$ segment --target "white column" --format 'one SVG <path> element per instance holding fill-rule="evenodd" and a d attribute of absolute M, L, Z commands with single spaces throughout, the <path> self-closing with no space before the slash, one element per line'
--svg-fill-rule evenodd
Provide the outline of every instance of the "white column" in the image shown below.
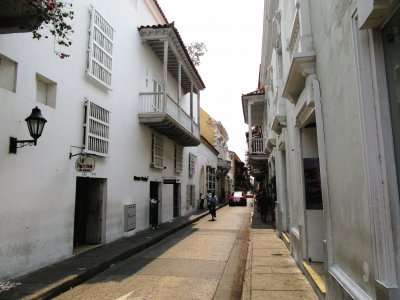
<path fill-rule="evenodd" d="M 191 131 L 193 134 L 193 83 L 191 83 L 190 94 L 190 110 L 191 126 Z"/>
<path fill-rule="evenodd" d="M 164 40 L 164 48 L 163 67 L 163 94 L 164 92 L 163 99 L 163 110 L 161 111 L 165 112 L 166 110 L 167 93 L 168 93 L 167 89 L 168 71 L 168 40 Z"/>
<path fill-rule="evenodd" d="M 200 129 L 200 91 L 198 91 L 197 96 L 197 123 L 199 127 L 199 131 Z"/>
<path fill-rule="evenodd" d="M 251 111 L 251 107 L 253 103 L 252 101 L 248 101 L 248 125 L 249 131 L 248 136 L 249 134 L 248 140 L 248 144 L 249 154 L 253 153 L 252 152 L 252 130 Z"/>
<path fill-rule="evenodd" d="M 180 61 L 178 64 L 178 103 L 180 107 L 181 105 L 182 90 L 181 85 L 181 74 L 182 64 Z"/>

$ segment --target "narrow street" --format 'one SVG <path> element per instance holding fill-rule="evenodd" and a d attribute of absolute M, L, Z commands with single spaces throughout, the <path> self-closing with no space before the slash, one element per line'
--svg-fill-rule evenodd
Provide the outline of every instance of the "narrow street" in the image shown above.
<path fill-rule="evenodd" d="M 113 266 L 84 283 L 59 296 L 55 299 L 177 299 L 240 299 L 241 295 L 248 247 L 250 225 L 251 207 L 250 202 L 247 207 L 232 207 L 226 206 L 217 211 L 217 221 L 211 222 L 207 216 L 191 226 L 185 228 L 147 249 Z"/>

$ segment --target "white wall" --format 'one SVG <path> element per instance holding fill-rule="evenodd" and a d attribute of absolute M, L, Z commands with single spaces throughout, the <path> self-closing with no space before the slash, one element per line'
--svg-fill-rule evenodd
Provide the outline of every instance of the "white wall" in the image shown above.
<path fill-rule="evenodd" d="M 136 203 L 137 215 L 136 231 L 128 232 L 128 236 L 148 227 L 148 206 L 150 181 L 162 182 L 164 176 L 181 178 L 181 188 L 182 204 L 186 201 L 186 185 L 198 182 L 197 174 L 192 178 L 187 177 L 187 158 L 189 149 L 184 150 L 184 173 L 176 174 L 173 167 L 174 143 L 164 137 L 165 170 L 149 169 L 151 148 L 151 129 L 138 123 L 139 92 L 151 90 L 152 86 L 146 87 L 146 78 L 162 74 L 162 64 L 141 41 L 137 28 L 143 25 L 157 24 L 144 2 L 139 0 L 135 9 L 135 1 L 121 0 L 116 7 L 112 1 L 95 0 L 91 1 L 72 1 L 75 14 L 73 25 L 72 46 L 67 49 L 71 57 L 61 60 L 53 54 L 53 39 L 33 40 L 31 33 L 0 35 L 0 54 L 7 56 L 18 63 L 17 90 L 13 93 L 0 88 L 1 109 L 0 114 L 0 197 L 3 208 L 0 212 L 0 280 L 19 275 L 72 255 L 76 178 L 83 175 L 74 170 L 75 157 L 68 159 L 71 146 L 82 146 L 83 104 L 85 97 L 110 110 L 110 139 L 109 158 L 96 157 L 96 167 L 93 173 L 85 176 L 97 178 L 107 178 L 107 193 L 104 205 L 106 209 L 104 238 L 103 242 L 109 242 L 123 236 L 123 204 Z M 88 24 L 90 3 L 94 6 L 115 30 L 113 58 L 112 90 L 106 90 L 87 78 L 85 74 Z M 24 120 L 36 105 L 42 110 L 42 114 L 48 120 L 37 146 L 19 149 L 16 155 L 8 154 L 9 136 L 28 140 L 29 134 Z M 35 79 L 36 72 L 57 83 L 57 102 L 54 108 L 36 102 Z M 172 219 L 172 185 L 162 185 L 163 221 Z M 169 77 L 170 92 L 177 90 L 177 82 Z M 133 176 L 150 176 L 147 182 L 133 180 Z M 182 214 L 189 213 L 193 208 L 181 210 Z"/>

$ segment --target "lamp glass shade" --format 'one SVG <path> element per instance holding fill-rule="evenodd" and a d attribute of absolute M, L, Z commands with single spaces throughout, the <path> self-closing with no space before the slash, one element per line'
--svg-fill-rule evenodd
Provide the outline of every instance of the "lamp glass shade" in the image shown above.
<path fill-rule="evenodd" d="M 37 140 L 41 135 L 43 131 L 44 126 L 47 121 L 43 116 L 42 117 L 41 110 L 37 107 L 35 107 L 32 111 L 31 115 L 24 120 L 26 121 L 31 137 L 35 140 Z"/>

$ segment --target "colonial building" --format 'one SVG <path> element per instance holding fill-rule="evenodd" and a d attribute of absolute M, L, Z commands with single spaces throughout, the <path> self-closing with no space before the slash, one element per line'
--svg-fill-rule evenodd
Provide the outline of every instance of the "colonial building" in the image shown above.
<path fill-rule="evenodd" d="M 267 177 L 275 177 L 277 190 L 276 217 L 277 234 L 283 237 L 300 267 L 306 272 L 313 268 L 319 271 L 308 274 L 323 274 L 315 287 L 319 294 L 330 299 L 400 299 L 400 238 L 398 173 L 400 169 L 399 125 L 398 118 L 400 92 L 398 88 L 400 1 L 353 0 L 349 1 L 336 0 L 327 2 L 305 0 L 291 1 L 265 0 L 263 43 L 259 78 L 260 86 L 256 91 L 242 96 L 243 113 L 249 125 L 249 154 L 251 169 L 254 175 L 264 172 Z M 263 113 L 256 113 L 261 106 Z"/>
<path fill-rule="evenodd" d="M 200 110 L 200 91 L 206 87 L 190 58 L 177 28 L 169 22 L 155 0 L 114 1 L 103 0 L 72 1 L 74 11 L 72 44 L 68 49 L 70 57 L 61 59 L 54 54 L 53 39 L 33 40 L 31 32 L 0 35 L 0 163 L 0 196 L 2 207 L 0 214 L 0 280 L 14 277 L 73 255 L 83 246 L 104 244 L 149 227 L 149 199 L 154 196 L 160 200 L 159 221 L 164 222 L 196 210 L 200 171 L 198 167 L 198 146 L 201 142 L 199 130 Z M 47 120 L 41 137 L 31 146 L 20 148 L 28 138 L 28 129 L 24 121 L 34 107 L 39 108 L 43 117 Z"/>
<path fill-rule="evenodd" d="M 221 122 L 217 121 L 210 116 L 205 110 L 201 109 L 200 112 L 200 131 L 202 139 L 202 143 L 201 147 L 207 146 L 212 147 L 211 151 L 216 153 L 216 157 L 212 159 L 213 163 L 211 163 L 210 155 L 205 155 L 207 158 L 201 168 L 205 170 L 206 179 L 207 183 L 204 190 L 206 193 L 213 192 L 217 195 L 219 201 L 224 201 L 231 190 L 231 182 L 232 178 L 228 176 L 228 173 L 231 168 L 231 162 L 227 143 L 229 139 L 229 137 Z M 203 150 L 201 153 L 207 154 Z"/>

